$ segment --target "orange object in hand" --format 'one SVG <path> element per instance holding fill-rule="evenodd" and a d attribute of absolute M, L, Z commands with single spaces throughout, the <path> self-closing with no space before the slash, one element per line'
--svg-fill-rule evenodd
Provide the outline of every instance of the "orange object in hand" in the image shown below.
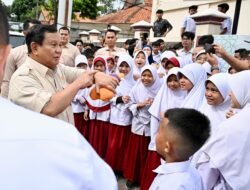
<path fill-rule="evenodd" d="M 115 93 L 106 88 L 100 88 L 100 93 L 97 93 L 96 88 L 93 88 L 90 93 L 90 95 L 91 99 L 95 100 L 100 99 L 103 101 L 108 101 L 114 97 L 115 95 Z M 119 75 L 114 74 L 110 75 L 119 79 L 121 79 L 125 77 L 126 76 L 122 73 L 117 74 Z"/>

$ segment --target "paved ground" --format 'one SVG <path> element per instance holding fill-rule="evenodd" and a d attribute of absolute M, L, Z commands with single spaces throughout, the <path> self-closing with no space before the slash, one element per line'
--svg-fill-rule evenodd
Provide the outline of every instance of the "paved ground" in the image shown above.
<path fill-rule="evenodd" d="M 129 189 L 126 188 L 126 180 L 123 178 L 119 178 L 118 180 L 118 184 L 119 190 L 139 190 L 139 188 L 135 188 Z"/>

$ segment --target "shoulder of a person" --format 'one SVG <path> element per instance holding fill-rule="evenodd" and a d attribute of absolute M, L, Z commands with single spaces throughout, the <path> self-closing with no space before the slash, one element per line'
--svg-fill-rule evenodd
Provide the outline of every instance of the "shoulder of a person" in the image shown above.
<path fill-rule="evenodd" d="M 31 70 L 31 68 L 30 68 L 28 63 L 26 62 L 24 62 L 14 73 L 12 77 L 13 78 L 15 78 L 17 76 L 28 76 Z"/>

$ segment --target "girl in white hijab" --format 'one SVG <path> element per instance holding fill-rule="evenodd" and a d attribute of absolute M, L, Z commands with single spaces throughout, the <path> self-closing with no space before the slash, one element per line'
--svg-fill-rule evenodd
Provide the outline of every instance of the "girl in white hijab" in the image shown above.
<path fill-rule="evenodd" d="M 133 115 L 131 132 L 130 137 L 128 143 L 128 148 L 125 157 L 126 162 L 124 164 L 124 177 L 131 183 L 140 183 L 143 172 L 145 165 L 146 158 L 148 145 L 150 138 L 150 114 L 148 110 L 161 86 L 157 72 L 156 68 L 152 66 L 148 65 L 148 66 L 143 67 L 141 73 L 141 77 L 131 91 L 130 96 L 132 104 L 129 109 L 130 109 Z"/>
<path fill-rule="evenodd" d="M 200 65 L 196 63 L 192 63 L 187 65 L 180 69 L 178 75 L 180 83 L 180 88 L 188 92 L 188 94 L 180 107 L 187 108 L 199 109 L 203 101 L 205 93 L 205 85 L 204 85 L 207 78 L 207 75 L 205 69 Z"/>
<path fill-rule="evenodd" d="M 127 144 L 131 132 L 132 114 L 128 108 L 131 104 L 129 95 L 131 90 L 136 83 L 133 78 L 133 58 L 129 55 L 124 53 L 120 55 L 118 60 L 117 67 L 119 73 L 123 73 L 125 76 L 120 82 L 119 86 L 116 89 L 116 96 L 112 100 L 110 117 L 110 121 L 109 130 L 107 152 L 105 157 L 105 161 L 110 165 L 115 172 L 123 172 L 124 156 L 126 152 L 127 148 Z"/>
<path fill-rule="evenodd" d="M 229 83 L 232 90 L 230 94 L 232 99 L 231 103 L 233 108 L 243 108 L 240 112 L 235 115 L 221 124 L 216 132 L 201 149 L 202 153 L 196 164 L 196 166 L 200 173 L 203 179 L 204 185 L 207 190 L 216 189 L 248 190 L 250 186 L 250 153 L 249 149 L 250 145 L 250 129 L 249 125 L 250 107 L 250 71 L 243 71 L 229 77 Z"/>
<path fill-rule="evenodd" d="M 155 139 L 157 134 L 161 118 L 160 116 L 161 112 L 165 112 L 168 109 L 180 107 L 187 93 L 184 91 L 180 89 L 180 87 L 177 75 L 179 68 L 175 67 L 171 69 L 170 69 L 168 73 L 167 77 L 164 78 L 164 82 L 161 87 L 154 100 L 150 108 L 149 109 L 150 115 L 151 113 L 150 130 L 150 137 L 151 137 L 149 146 L 148 147 L 148 152 L 144 173 L 142 179 L 142 184 L 140 188 L 143 190 L 148 190 L 156 175 L 157 174 L 152 171 L 160 165 L 160 157 L 156 151 Z"/>
<path fill-rule="evenodd" d="M 220 123 L 221 123 L 226 120 L 226 112 L 229 110 L 230 106 L 230 101 L 229 92 L 231 91 L 230 88 L 228 80 L 229 75 L 226 73 L 219 73 L 210 77 L 205 83 L 206 89 L 205 95 L 206 99 L 204 99 L 203 103 L 200 109 L 200 111 L 206 115 L 210 120 L 211 124 L 211 135 L 213 135 L 216 131 Z"/>
<path fill-rule="evenodd" d="M 140 77 L 141 71 L 144 66 L 149 65 L 146 52 L 145 52 L 141 50 L 137 52 L 136 52 L 134 56 L 133 72 L 134 80 L 138 80 Z"/>

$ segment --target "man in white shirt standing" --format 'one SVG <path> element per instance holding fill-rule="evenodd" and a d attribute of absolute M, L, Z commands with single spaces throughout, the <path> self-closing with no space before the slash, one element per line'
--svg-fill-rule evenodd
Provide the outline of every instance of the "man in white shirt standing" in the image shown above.
<path fill-rule="evenodd" d="M 182 44 L 183 48 L 177 51 L 178 56 L 182 58 L 184 62 L 183 61 L 183 66 L 187 64 L 193 63 L 192 58 L 193 45 L 193 41 L 195 36 L 194 33 L 190 32 L 184 32 L 181 36 L 182 40 Z"/>
<path fill-rule="evenodd" d="M 0 98 L 0 148 L 1 152 L 0 173 L 0 189 L 9 190 L 19 189 L 32 190 L 60 190 L 77 190 L 88 189 L 95 190 L 104 189 L 117 190 L 117 183 L 114 175 L 111 169 L 96 153 L 83 137 L 77 131 L 75 127 L 62 121 L 37 113 L 28 110 L 13 104 L 4 98 Z M 6 15 L 0 3 L 0 81 L 2 80 L 5 61 L 10 50 L 8 39 L 8 24 Z"/>
<path fill-rule="evenodd" d="M 232 22 L 230 17 L 226 18 L 222 23 L 221 26 L 221 30 L 220 34 L 224 34 L 229 35 L 231 34 Z M 222 12 L 222 13 L 226 14 L 226 13 L 229 9 L 229 5 L 226 3 L 221 3 L 223 4 L 219 4 L 218 7 L 218 11 Z"/>
<path fill-rule="evenodd" d="M 185 17 L 183 22 L 181 30 L 181 34 L 183 34 L 185 32 L 191 32 L 195 34 L 196 32 L 196 24 L 194 20 L 190 16 L 196 13 L 197 13 L 198 6 L 194 5 L 193 5 L 189 7 L 189 13 L 190 15 Z"/>

